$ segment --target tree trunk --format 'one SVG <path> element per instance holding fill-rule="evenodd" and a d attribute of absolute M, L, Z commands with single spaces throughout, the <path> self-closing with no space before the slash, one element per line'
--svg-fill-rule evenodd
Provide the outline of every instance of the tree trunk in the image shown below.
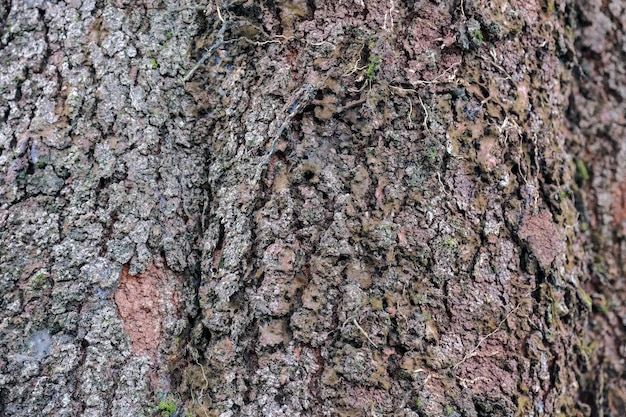
<path fill-rule="evenodd" d="M 621 279 L 626 251 L 626 74 L 624 70 L 626 9 L 620 1 L 571 2 L 307 0 L 194 4 L 172 1 L 0 2 L 0 416 L 149 416 L 612 416 L 625 411 L 626 283 Z"/>

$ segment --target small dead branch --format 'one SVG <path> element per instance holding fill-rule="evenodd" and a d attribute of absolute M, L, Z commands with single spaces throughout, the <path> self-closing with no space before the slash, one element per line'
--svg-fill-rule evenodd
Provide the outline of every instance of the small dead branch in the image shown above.
<path fill-rule="evenodd" d="M 413 129 L 414 126 L 412 120 L 412 114 L 413 110 L 412 101 L 409 97 L 408 99 L 409 107 L 409 111 L 407 117 L 407 124 L 409 128 L 409 129 Z"/>
<path fill-rule="evenodd" d="M 241 41 L 257 46 L 261 46 L 274 43 L 282 43 L 286 40 L 290 40 L 292 38 L 285 37 L 281 35 L 277 35 L 276 37 L 283 37 L 284 39 L 283 41 L 277 39 L 273 39 L 265 41 L 255 41 L 250 39 L 246 37 L 240 37 L 226 41 L 223 42 L 223 44 L 227 44 L 234 43 Z"/>
<path fill-rule="evenodd" d="M 240 37 L 228 40 L 224 40 L 224 34 L 230 22 L 224 18 L 218 5 L 216 8 L 218 17 L 222 24 L 218 32 L 216 40 L 206 51 L 201 58 L 191 70 L 187 73 L 183 79 L 183 82 L 187 82 L 193 75 L 197 69 L 201 67 L 214 52 L 218 48 L 225 45 L 242 41 L 258 46 L 274 43 L 280 43 L 292 39 L 282 35 L 270 36 L 260 26 L 249 24 L 254 28 L 258 30 L 261 34 L 270 39 L 265 41 L 255 41 L 245 37 Z"/>
<path fill-rule="evenodd" d="M 364 103 L 367 101 L 367 97 L 363 98 L 361 98 L 353 101 L 341 107 L 337 107 L 337 113 L 340 113 L 344 111 Z"/>
<path fill-rule="evenodd" d="M 364 70 L 367 69 L 367 66 L 359 67 L 358 64 L 360 63 L 361 59 L 361 53 L 365 45 L 361 45 L 359 49 L 351 56 L 353 57 L 353 61 L 344 73 L 343 76 L 346 77 L 356 73 Z"/>
<path fill-rule="evenodd" d="M 389 0 L 390 5 L 388 10 L 385 12 L 383 24 L 383 30 L 390 32 L 392 32 L 394 28 L 394 22 L 393 15 L 395 11 L 395 9 L 394 0 Z M 388 19 L 390 24 L 388 29 L 387 24 Z"/>
<path fill-rule="evenodd" d="M 261 177 L 266 166 L 268 166 L 275 153 L 277 144 L 285 130 L 290 126 L 294 117 L 302 112 L 311 102 L 314 98 L 319 87 L 306 83 L 296 90 L 286 108 L 287 115 L 272 140 L 270 151 L 263 161 L 257 167 L 257 171 L 252 181 L 252 184 L 255 188 Z"/>
<path fill-rule="evenodd" d="M 479 377 L 471 379 L 467 379 L 458 377 L 457 378 L 459 381 L 461 386 L 465 389 L 473 387 L 476 382 L 481 381 L 488 381 L 489 379 L 485 377 Z"/>
<path fill-rule="evenodd" d="M 342 328 L 344 328 L 347 323 L 351 320 L 352 320 L 352 322 L 357 328 L 366 338 L 375 348 L 378 348 L 377 344 L 372 341 L 372 340 L 364 329 L 360 326 L 355 317 L 350 317 L 343 323 Z"/>
<path fill-rule="evenodd" d="M 426 81 L 424 80 L 419 80 L 414 83 L 421 85 L 439 84 L 440 83 L 453 82 L 456 77 L 456 71 L 455 71 L 445 79 L 441 80 L 445 76 L 456 67 L 461 65 L 462 61 L 453 64 L 436 77 L 431 80 Z"/>
<path fill-rule="evenodd" d="M 218 17 L 222 23 L 220 30 L 218 32 L 216 41 L 209 48 L 202 57 L 190 71 L 186 75 L 183 79 L 183 82 L 187 82 L 193 75 L 198 68 L 200 68 L 213 53 L 214 51 L 224 43 L 224 36 L 226 29 L 228 25 L 227 21 L 222 17 L 221 12 L 218 5 L 217 10 Z"/>
<path fill-rule="evenodd" d="M 197 350 L 189 346 L 188 348 L 196 365 L 200 368 L 204 382 L 204 386 L 200 391 L 199 397 L 201 400 L 204 394 L 205 390 L 207 390 L 209 386 L 209 382 L 205 372 L 204 366 L 203 365 L 199 363 L 198 354 Z"/>
<path fill-rule="evenodd" d="M 255 41 L 249 38 L 244 36 L 224 41 L 224 44 L 237 43 L 235 42 L 243 41 L 250 44 L 258 46 L 262 46 L 267 44 L 276 43 L 282 43 L 293 39 L 293 37 L 289 37 L 282 35 L 269 35 L 262 27 L 246 22 L 246 25 L 256 29 L 258 33 L 262 35 L 269 40 L 263 41 Z"/>
<path fill-rule="evenodd" d="M 498 332 L 499 332 L 502 326 L 506 321 L 524 302 L 524 300 L 515 306 L 512 310 L 508 312 L 504 318 L 499 322 L 496 328 L 491 332 L 485 336 L 481 338 L 477 344 L 467 353 L 465 354 L 463 358 L 452 367 L 452 369 L 455 369 L 463 363 L 468 359 L 472 357 L 479 355 L 477 352 L 483 342 Z"/>
<path fill-rule="evenodd" d="M 484 56 L 480 55 L 479 58 L 484 62 L 491 65 L 501 72 L 501 73 L 506 76 L 503 78 L 512 82 L 513 81 L 511 77 L 503 67 L 497 63 L 496 58 L 495 50 L 491 49 L 490 53 L 491 59 L 488 59 Z"/>
<path fill-rule="evenodd" d="M 425 114 L 425 116 L 422 124 L 426 131 L 429 131 L 427 123 L 429 116 L 426 108 L 421 98 L 422 97 L 418 95 L 418 98 Z"/>
<path fill-rule="evenodd" d="M 444 194 L 447 196 L 451 196 L 450 195 L 447 191 L 441 179 L 441 177 L 439 172 L 437 172 L 437 178 L 440 185 Z"/>
<path fill-rule="evenodd" d="M 391 88 L 400 92 L 402 94 L 399 94 L 402 98 L 404 93 L 415 93 L 418 97 L 418 99 L 423 110 L 425 115 L 422 124 L 425 130 L 429 132 L 428 123 L 429 115 L 424 103 L 421 97 L 417 94 L 417 90 L 413 89 L 408 89 L 392 85 Z M 413 124 L 411 119 L 413 110 L 412 102 L 409 97 L 409 113 L 407 117 L 408 121 L 409 128 L 413 128 Z"/>
<path fill-rule="evenodd" d="M 306 42 L 313 46 L 318 46 L 327 45 L 333 48 L 334 49 L 336 49 L 337 46 L 336 45 L 332 43 L 327 41 L 313 42 L 308 42 L 308 41 Z"/>

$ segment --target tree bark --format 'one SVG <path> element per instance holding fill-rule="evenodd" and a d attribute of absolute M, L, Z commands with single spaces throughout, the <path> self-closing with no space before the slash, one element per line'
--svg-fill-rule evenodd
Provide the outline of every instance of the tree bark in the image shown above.
<path fill-rule="evenodd" d="M 416 1 L 317 1 L 190 3 L 171 1 L 0 2 L 0 415 L 119 416 L 361 416 L 611 416 L 626 410 L 624 273 L 626 204 L 626 76 L 624 72 L 626 9 L 620 2 Z"/>

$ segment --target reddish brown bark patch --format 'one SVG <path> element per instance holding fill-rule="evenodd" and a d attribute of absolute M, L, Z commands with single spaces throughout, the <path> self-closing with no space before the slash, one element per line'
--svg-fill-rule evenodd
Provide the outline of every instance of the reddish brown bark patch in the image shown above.
<path fill-rule="evenodd" d="M 114 295 L 114 299 L 120 316 L 123 321 L 124 328 L 131 340 L 133 352 L 154 355 L 157 351 L 161 339 L 162 317 L 163 308 L 161 308 L 164 301 L 162 291 L 165 286 L 165 274 L 151 263 L 144 272 L 135 276 L 130 275 L 128 266 L 124 267 L 121 272 L 120 283 Z"/>
<path fill-rule="evenodd" d="M 542 268 L 547 268 L 558 254 L 565 250 L 565 244 L 562 237 L 552 219 L 552 214 L 548 211 L 542 211 L 537 214 L 526 213 L 523 218 L 518 234 L 521 239 L 525 239 L 529 244 L 532 252 L 539 262 Z"/>
<path fill-rule="evenodd" d="M 615 230 L 622 235 L 626 235 L 626 183 L 622 183 L 615 187 L 613 198 L 613 208 L 612 213 L 614 221 Z"/>

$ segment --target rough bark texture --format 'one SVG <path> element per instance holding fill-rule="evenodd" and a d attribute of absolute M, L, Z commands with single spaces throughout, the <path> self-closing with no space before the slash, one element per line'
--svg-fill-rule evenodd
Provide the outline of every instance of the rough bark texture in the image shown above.
<path fill-rule="evenodd" d="M 119 416 L 139 415 L 192 416 L 542 416 L 611 416 L 626 410 L 626 287 L 623 264 L 626 253 L 626 8 L 621 1 L 564 2 L 506 1 L 321 1 L 198 3 L 167 1 L 0 1 L 0 415 Z"/>

